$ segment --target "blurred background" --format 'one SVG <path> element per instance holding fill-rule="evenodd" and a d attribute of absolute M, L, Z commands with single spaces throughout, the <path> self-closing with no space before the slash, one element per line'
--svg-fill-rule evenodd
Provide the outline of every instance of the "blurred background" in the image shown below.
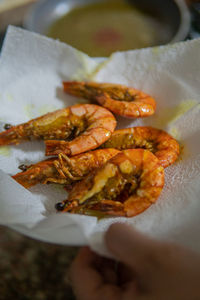
<path fill-rule="evenodd" d="M 107 57 L 113 52 L 147 47 L 166 44 L 200 37 L 200 1 L 167 0 L 50 0 L 0 0 L 0 48 L 2 45 L 7 26 L 11 24 L 63 41 L 94 57 Z M 41 300 L 45 299 L 64 300 L 75 299 L 71 290 L 67 273 L 70 263 L 77 252 L 78 248 L 58 246 L 36 241 L 23 236 L 7 228 L 0 227 L 0 300 L 16 299 L 25 300 Z"/>
<path fill-rule="evenodd" d="M 165 44 L 182 40 L 199 37 L 200 31 L 200 1 L 195 1 L 187 0 L 187 4 L 184 0 L 165 0 L 161 2 L 160 0 L 39 0 L 0 0 L 0 26 L 1 44 L 8 24 L 13 24 L 65 42 L 92 56 L 106 57 L 116 50 L 122 51 L 132 49 L 136 49 Z"/>

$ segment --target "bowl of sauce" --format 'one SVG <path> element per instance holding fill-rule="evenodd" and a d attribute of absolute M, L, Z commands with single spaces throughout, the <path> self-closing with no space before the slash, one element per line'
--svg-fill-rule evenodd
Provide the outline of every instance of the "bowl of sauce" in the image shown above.
<path fill-rule="evenodd" d="M 184 2 L 180 0 L 165 0 L 162 4 L 160 0 L 44 0 L 38 2 L 27 15 L 23 26 L 28 29 L 48 36 L 66 43 L 84 52 L 93 57 L 106 57 L 116 51 L 123 51 L 161 45 L 182 40 L 186 37 L 190 26 L 190 14 Z"/>

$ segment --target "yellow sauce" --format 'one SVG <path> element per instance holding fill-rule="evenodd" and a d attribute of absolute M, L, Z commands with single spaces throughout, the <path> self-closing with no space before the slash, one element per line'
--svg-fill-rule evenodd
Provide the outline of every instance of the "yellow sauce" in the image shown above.
<path fill-rule="evenodd" d="M 196 105 L 197 105 L 198 102 L 196 100 L 190 99 L 191 100 L 186 100 L 181 102 L 181 103 L 174 107 L 169 109 L 164 109 L 164 111 L 159 113 L 159 115 L 157 115 L 154 121 L 154 126 L 161 128 L 163 128 L 170 124 L 171 123 L 173 123 L 186 113 Z"/>
<path fill-rule="evenodd" d="M 14 98 L 11 94 L 7 93 L 6 96 L 7 100 L 11 102 L 14 101 Z"/>
<path fill-rule="evenodd" d="M 145 14 L 134 7 L 124 0 L 109 0 L 98 3 L 90 4 L 72 10 L 54 23 L 50 28 L 48 34 L 49 36 L 60 40 L 67 43 L 91 56 L 105 57 L 116 51 L 125 51 L 125 50 L 142 48 L 161 44 L 167 42 L 169 35 L 168 29 L 156 19 L 150 16 Z"/>
<path fill-rule="evenodd" d="M 80 203 L 82 203 L 86 200 L 90 198 L 101 191 L 106 184 L 109 178 L 114 177 L 116 173 L 117 169 L 118 168 L 114 165 L 112 164 L 108 164 L 96 175 L 94 184 L 91 190 L 88 191 L 83 197 L 80 201 Z"/>
<path fill-rule="evenodd" d="M 169 134 L 173 136 L 174 138 L 178 140 L 180 137 L 180 133 L 176 127 L 172 127 L 169 131 Z"/>
<path fill-rule="evenodd" d="M 55 111 L 57 108 L 55 105 L 51 105 L 45 104 L 46 105 L 41 105 L 43 106 L 39 107 L 38 111 L 40 115 L 43 115 L 48 113 L 51 112 Z"/>
<path fill-rule="evenodd" d="M 125 161 L 121 163 L 119 167 L 122 173 L 127 174 L 131 174 L 129 173 L 133 172 L 133 166 L 129 160 L 125 160 Z"/>
<path fill-rule="evenodd" d="M 35 105 L 33 104 L 28 104 L 24 106 L 24 111 L 26 116 L 30 119 L 34 118 L 34 113 Z"/>
<path fill-rule="evenodd" d="M 8 146 L 2 146 L 4 147 L 0 147 L 0 155 L 7 157 L 9 157 L 11 154 L 11 148 Z"/>

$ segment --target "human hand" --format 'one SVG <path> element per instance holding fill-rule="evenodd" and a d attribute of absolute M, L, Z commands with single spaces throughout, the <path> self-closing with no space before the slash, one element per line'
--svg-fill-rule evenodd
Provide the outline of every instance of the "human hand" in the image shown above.
<path fill-rule="evenodd" d="M 105 236 L 106 245 L 110 252 L 120 263 L 118 264 L 113 260 L 101 257 L 94 253 L 88 248 L 82 248 L 72 265 L 70 274 L 72 283 L 77 300 L 200 300 L 200 256 L 192 251 L 183 248 L 176 245 L 160 242 L 150 238 L 134 230 L 129 226 L 122 224 L 114 224 L 108 230 Z"/>

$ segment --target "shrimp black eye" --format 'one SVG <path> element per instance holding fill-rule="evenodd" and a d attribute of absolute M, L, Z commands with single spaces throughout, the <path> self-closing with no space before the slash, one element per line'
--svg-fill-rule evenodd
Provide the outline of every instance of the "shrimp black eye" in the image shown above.
<path fill-rule="evenodd" d="M 7 130 L 11 128 L 13 126 L 10 124 L 5 124 L 4 127 L 5 130 Z"/>
<path fill-rule="evenodd" d="M 56 204 L 55 207 L 57 211 L 63 211 L 65 204 L 62 202 L 60 202 Z"/>
<path fill-rule="evenodd" d="M 25 171 L 29 168 L 24 164 L 23 164 L 18 167 L 18 168 L 23 171 Z"/>

